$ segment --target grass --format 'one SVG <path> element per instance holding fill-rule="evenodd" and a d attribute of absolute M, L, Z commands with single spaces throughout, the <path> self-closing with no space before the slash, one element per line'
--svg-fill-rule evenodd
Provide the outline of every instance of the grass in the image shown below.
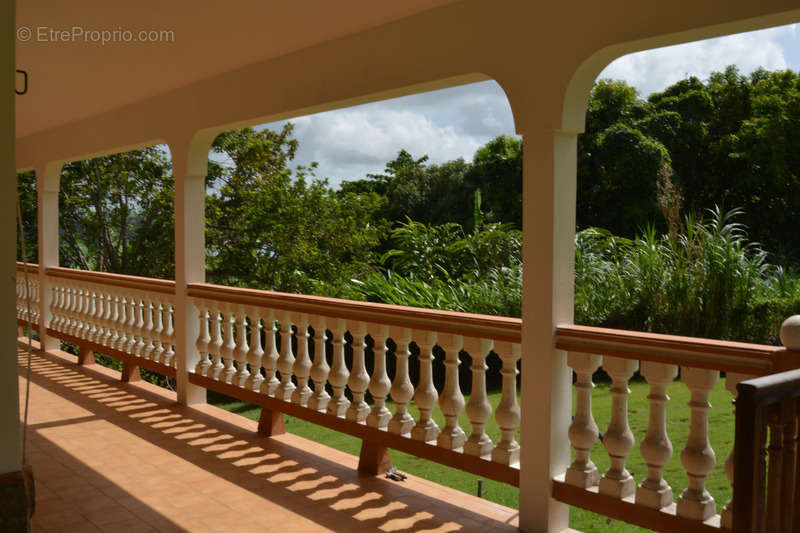
<path fill-rule="evenodd" d="M 724 379 L 720 381 L 711 394 L 710 400 L 713 407 L 709 412 L 709 439 L 717 457 L 717 464 L 708 478 L 707 487 L 716 500 L 718 513 L 731 496 L 731 488 L 724 473 L 724 462 L 731 450 L 734 436 L 734 418 L 732 414 L 731 397 L 724 387 Z M 687 487 L 687 478 L 680 462 L 680 453 L 688 438 L 690 412 L 688 406 L 690 393 L 683 383 L 676 381 L 669 386 L 668 393 L 671 398 L 667 408 L 667 430 L 675 451 L 664 471 L 664 477 L 673 489 L 676 498 Z M 467 493 L 476 494 L 478 477 L 464 472 L 396 451 L 391 451 L 392 463 L 399 469 Z M 636 446 L 628 458 L 627 467 L 639 483 L 647 470 L 637 448 L 645 434 L 649 417 L 648 386 L 645 381 L 634 381 L 630 384 L 631 392 L 628 411 L 630 426 L 636 439 Z M 357 456 L 360 449 L 360 440 L 292 417 L 286 417 L 286 427 L 289 432 Z M 640 528 L 616 521 L 607 522 L 606 518 L 581 509 L 572 508 L 570 512 L 570 526 L 583 531 L 614 532 L 644 531 Z M 483 485 L 483 498 L 513 508 L 518 508 L 518 488 L 485 479 Z M 600 382 L 593 395 L 593 412 L 598 426 L 603 430 L 609 425 L 611 409 L 610 383 Z M 209 402 L 229 411 L 257 420 L 260 414 L 259 407 L 209 391 Z M 609 461 L 602 444 L 597 442 L 591 456 L 601 473 L 608 469 Z M 487 426 L 487 432 L 496 443 L 501 433 L 493 418 Z M 500 392 L 489 393 L 489 399 L 494 407 L 500 402 Z M 459 421 L 468 434 L 471 426 L 464 412 Z M 438 409 L 433 416 L 441 427 L 445 421 Z M 418 414 L 412 404 L 410 411 L 416 420 Z M 389 402 L 388 406 L 391 411 L 394 406 Z"/>

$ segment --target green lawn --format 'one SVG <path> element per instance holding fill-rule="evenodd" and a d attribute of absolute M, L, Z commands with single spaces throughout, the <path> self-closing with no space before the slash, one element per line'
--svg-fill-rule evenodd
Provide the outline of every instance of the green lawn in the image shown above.
<path fill-rule="evenodd" d="M 709 412 L 709 437 L 717 458 L 717 465 L 708 478 L 707 487 L 716 500 L 718 512 L 731 496 L 731 490 L 724 472 L 724 462 L 732 447 L 734 427 L 730 394 L 724 388 L 723 379 L 711 393 L 712 408 Z M 668 405 L 668 430 L 675 452 L 664 473 L 676 496 L 687 487 L 687 477 L 680 464 L 680 453 L 688 436 L 690 412 L 688 406 L 689 390 L 677 380 L 667 389 L 671 400 Z M 462 491 L 476 494 L 478 477 L 400 452 L 391 451 L 392 462 L 399 469 Z M 629 470 L 639 483 L 646 472 L 646 467 L 638 451 L 638 445 L 644 437 L 647 428 L 649 408 L 647 398 L 649 387 L 644 381 L 637 381 L 630 384 L 632 392 L 629 398 L 629 421 L 637 443 L 627 462 Z M 356 438 L 326 429 L 292 417 L 286 417 L 287 431 L 355 455 L 359 453 L 360 441 Z M 604 517 L 573 507 L 570 516 L 570 526 L 583 531 L 642 531 L 642 529 L 615 521 L 608 523 Z M 498 482 L 484 479 L 483 494 L 486 499 L 514 508 L 518 508 L 518 489 Z M 608 426 L 611 410 L 610 383 L 599 383 L 593 395 L 595 420 L 602 431 Z M 222 408 L 258 420 L 260 408 L 209 391 L 209 402 Z M 591 457 L 602 473 L 608 466 L 609 460 L 599 441 Z M 501 434 L 493 418 L 487 426 L 487 432 L 496 442 Z M 461 424 L 468 435 L 470 427 L 466 414 L 462 413 Z M 495 406 L 500 400 L 500 392 L 489 394 L 490 402 Z M 445 423 L 440 412 L 435 412 L 436 421 L 441 426 Z M 415 419 L 419 416 L 413 406 L 410 410 Z"/>

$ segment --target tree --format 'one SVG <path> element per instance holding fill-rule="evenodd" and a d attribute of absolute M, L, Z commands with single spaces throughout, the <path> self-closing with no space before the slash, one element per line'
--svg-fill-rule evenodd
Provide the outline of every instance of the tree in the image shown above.
<path fill-rule="evenodd" d="M 291 137 L 292 125 L 288 124 L 279 132 L 247 128 L 224 133 L 215 140 L 212 151 L 229 159 L 230 165 L 210 164 L 206 216 L 207 224 L 207 276 L 210 281 L 222 284 L 300 293 L 335 295 L 343 283 L 366 269 L 375 247 L 385 231 L 384 225 L 375 223 L 377 211 L 385 205 L 375 192 L 334 193 L 325 181 L 313 179 L 313 169 L 298 167 L 294 172 L 288 167 L 297 149 L 297 141 Z"/>
<path fill-rule="evenodd" d="M 471 190 L 480 190 L 486 217 L 489 222 L 511 223 L 517 228 L 522 228 L 522 172 L 523 144 L 521 139 L 502 135 L 497 137 L 476 151 L 471 168 L 467 173 L 466 182 Z"/>
<path fill-rule="evenodd" d="M 393 223 L 402 223 L 406 218 L 428 224 L 442 224 L 448 222 L 467 223 L 471 216 L 471 204 L 473 193 L 465 182 L 465 175 L 470 166 L 461 158 L 438 165 L 427 164 L 428 156 L 416 158 L 403 149 L 394 160 L 387 162 L 384 174 L 368 174 L 365 179 L 342 182 L 341 189 L 342 194 L 355 193 L 373 193 L 384 198 L 386 203 L 385 209 L 381 213 L 381 217 Z"/>
<path fill-rule="evenodd" d="M 69 163 L 64 167 L 61 177 L 59 203 L 61 243 L 60 250 L 61 264 L 66 267 L 172 279 L 174 275 L 174 250 L 173 179 L 165 152 L 160 147 L 150 147 L 129 152 Z"/>
<path fill-rule="evenodd" d="M 37 205 L 38 205 L 35 175 L 32 171 L 17 173 L 18 197 L 22 218 L 25 240 L 26 260 L 31 263 L 38 263 L 38 234 Z M 17 243 L 17 259 L 22 261 L 22 241 L 18 236 Z"/>
<path fill-rule="evenodd" d="M 587 106 L 586 131 L 579 137 L 577 205 L 577 224 L 579 228 L 594 226 L 605 228 L 618 235 L 631 236 L 646 225 L 654 223 L 658 218 L 657 187 L 658 175 L 671 161 L 669 152 L 659 140 L 643 132 L 643 125 L 648 126 L 648 105 L 636 97 L 636 91 L 625 83 L 602 79 L 593 89 Z M 666 130 L 673 128 L 676 117 L 663 114 L 656 123 Z M 650 130 L 657 129 L 650 124 Z"/>

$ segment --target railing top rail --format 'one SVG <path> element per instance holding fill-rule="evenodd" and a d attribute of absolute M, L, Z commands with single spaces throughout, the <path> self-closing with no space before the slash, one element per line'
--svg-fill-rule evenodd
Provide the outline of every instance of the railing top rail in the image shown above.
<path fill-rule="evenodd" d="M 301 295 L 251 289 L 229 287 L 210 284 L 188 284 L 188 295 L 200 299 L 221 301 L 249 306 L 266 307 L 279 310 L 317 315 L 363 322 L 425 330 L 517 343 L 521 343 L 521 319 L 515 318 L 465 313 L 356 301 L 307 295 Z"/>
<path fill-rule="evenodd" d="M 794 366 L 790 361 L 793 354 L 783 347 L 651 333 L 572 325 L 564 325 L 556 328 L 556 347 L 568 351 L 592 353 L 618 357 L 652 361 L 725 371 L 757 375 L 761 375 Z"/>
<path fill-rule="evenodd" d="M 16 263 L 16 270 L 20 272 L 24 271 L 27 267 L 28 273 L 38 273 L 39 269 L 39 265 L 35 263 L 27 263 L 27 265 L 22 262 L 18 261 Z"/>
<path fill-rule="evenodd" d="M 800 370 L 792 370 L 780 373 L 767 375 L 741 382 L 737 386 L 738 391 L 737 406 L 741 403 L 751 402 L 754 408 L 778 403 L 787 399 L 792 399 L 800 397 Z"/>
<path fill-rule="evenodd" d="M 175 294 L 175 282 L 172 280 L 167 280 L 127 275 L 71 269 L 60 267 L 48 267 L 45 272 L 47 276 L 58 278 L 110 285 L 125 288 L 170 294 Z"/>

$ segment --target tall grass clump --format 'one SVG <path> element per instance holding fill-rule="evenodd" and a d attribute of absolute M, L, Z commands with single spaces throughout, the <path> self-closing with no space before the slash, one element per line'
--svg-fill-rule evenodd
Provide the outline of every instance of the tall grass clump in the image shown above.
<path fill-rule="evenodd" d="M 768 343 L 775 343 L 781 320 L 800 310 L 800 285 L 796 277 L 767 262 L 767 253 L 748 239 L 745 227 L 735 220 L 743 213 L 737 209 L 726 212 L 716 208 L 708 211 L 705 218 L 685 217 L 679 226 L 671 222 L 669 234 L 658 235 L 652 227 L 633 240 L 616 237 L 603 230 L 592 228 L 579 232 L 576 237 L 575 318 L 577 323 L 712 338 Z"/>
<path fill-rule="evenodd" d="M 352 280 L 344 297 L 385 303 L 466 312 L 517 317 L 521 316 L 522 272 L 521 253 L 522 233 L 504 224 L 487 224 L 470 234 L 465 233 L 459 224 L 428 225 L 409 220 L 392 231 L 393 248 L 382 257 L 382 267 L 360 280 Z"/>

